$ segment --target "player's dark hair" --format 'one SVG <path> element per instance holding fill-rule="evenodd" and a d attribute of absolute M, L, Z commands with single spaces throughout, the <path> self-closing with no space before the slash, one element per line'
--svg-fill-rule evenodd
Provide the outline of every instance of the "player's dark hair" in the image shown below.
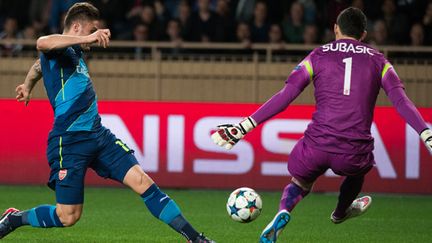
<path fill-rule="evenodd" d="M 363 32 L 366 30 L 367 24 L 367 19 L 365 15 L 360 9 L 353 7 L 349 7 L 341 12 L 338 16 L 337 19 L 337 24 L 342 34 L 351 37 L 356 38 L 358 41 L 362 36 Z"/>
<path fill-rule="evenodd" d="M 99 18 L 99 10 L 91 4 L 89 3 L 84 2 L 80 3 L 76 3 L 71 7 L 69 9 L 66 14 L 64 22 L 64 25 L 65 29 L 69 29 L 74 21 L 89 21 L 98 20 Z"/>

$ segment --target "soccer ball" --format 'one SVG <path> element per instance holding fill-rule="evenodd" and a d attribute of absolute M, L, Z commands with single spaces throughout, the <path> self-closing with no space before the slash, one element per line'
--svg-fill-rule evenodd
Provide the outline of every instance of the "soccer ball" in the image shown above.
<path fill-rule="evenodd" d="M 256 219 L 260 215 L 262 208 L 262 200 L 258 193 L 256 193 L 252 188 L 243 187 L 235 190 L 231 193 L 229 197 L 226 205 L 227 211 L 230 217 L 235 221 L 243 223 L 247 223 L 252 221 Z"/>

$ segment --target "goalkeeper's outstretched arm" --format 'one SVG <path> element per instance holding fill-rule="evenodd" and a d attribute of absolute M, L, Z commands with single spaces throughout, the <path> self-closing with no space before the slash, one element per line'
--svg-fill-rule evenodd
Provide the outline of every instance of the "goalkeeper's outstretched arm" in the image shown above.
<path fill-rule="evenodd" d="M 255 112 L 250 116 L 246 118 L 238 124 L 227 124 L 218 126 L 218 130 L 211 136 L 212 140 L 218 145 L 226 149 L 230 149 L 249 132 L 258 125 L 262 123 L 286 109 L 291 102 L 299 95 L 310 82 L 312 78 L 311 67 L 309 61 L 305 59 L 291 74 L 286 81 L 285 87 L 273 96 Z M 309 64 L 309 68 L 305 67 Z M 304 66 L 303 64 L 307 62 Z"/>
<path fill-rule="evenodd" d="M 430 153 L 432 154 L 432 131 L 428 127 L 424 120 L 411 100 L 407 96 L 405 92 L 404 88 L 398 76 L 391 65 L 390 66 L 383 75 L 382 80 L 382 86 L 393 105 L 397 110 L 398 112 L 411 127 L 416 130 L 425 144 Z"/>

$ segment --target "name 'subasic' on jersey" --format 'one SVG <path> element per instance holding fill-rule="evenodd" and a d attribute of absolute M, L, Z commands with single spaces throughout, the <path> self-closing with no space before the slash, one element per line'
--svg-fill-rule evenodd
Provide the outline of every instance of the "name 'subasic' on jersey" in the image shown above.
<path fill-rule="evenodd" d="M 336 51 L 348 53 L 348 52 L 362 54 L 368 54 L 372 56 L 374 55 L 371 48 L 362 45 L 358 45 L 356 46 L 351 43 L 337 42 L 339 43 L 330 43 L 322 46 L 322 51 L 324 52 L 331 51 L 335 52 Z"/>

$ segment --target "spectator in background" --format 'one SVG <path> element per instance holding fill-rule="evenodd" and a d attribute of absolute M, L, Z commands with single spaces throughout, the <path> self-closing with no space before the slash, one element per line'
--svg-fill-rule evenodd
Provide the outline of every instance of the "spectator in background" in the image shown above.
<path fill-rule="evenodd" d="M 19 35 L 20 36 L 24 39 L 31 40 L 35 40 L 39 37 L 41 33 L 38 33 L 36 29 L 31 25 L 29 25 L 23 29 Z M 31 44 L 31 46 L 24 45 L 22 48 L 22 51 L 29 51 L 34 52 L 35 48 Z"/>
<path fill-rule="evenodd" d="M 232 51 L 233 54 L 245 55 L 249 55 L 252 54 L 251 45 L 252 45 L 251 38 L 250 28 L 248 24 L 245 22 L 241 22 L 237 24 L 236 33 L 236 42 L 241 43 L 244 49 Z"/>
<path fill-rule="evenodd" d="M 302 4 L 304 12 L 304 21 L 308 24 L 310 24 L 315 23 L 316 17 L 316 5 L 314 0 L 298 0 L 298 2 Z"/>
<path fill-rule="evenodd" d="M 50 33 L 59 33 L 60 30 L 63 23 L 64 16 L 68 9 L 74 4 L 78 2 L 83 2 L 79 0 L 51 0 L 51 7 L 49 23 L 49 29 Z"/>
<path fill-rule="evenodd" d="M 282 48 L 285 43 L 280 25 L 276 24 L 272 24 L 269 29 L 268 35 L 269 43 L 272 44 L 280 44 Z"/>
<path fill-rule="evenodd" d="M 140 23 L 142 24 L 137 24 L 134 29 L 133 36 L 133 40 L 141 42 L 149 40 L 149 29 L 147 25 Z"/>
<path fill-rule="evenodd" d="M 269 42 L 268 41 L 269 24 L 267 22 L 267 6 L 265 2 L 263 1 L 258 1 L 255 6 L 254 13 L 253 21 L 252 21 L 250 26 L 252 42 L 257 43 Z"/>
<path fill-rule="evenodd" d="M 165 25 L 163 22 L 157 21 L 155 11 L 153 5 L 144 5 L 142 6 L 136 6 L 129 12 L 128 16 L 131 20 L 134 26 L 138 25 L 139 24 L 143 24 L 147 26 L 148 30 L 148 39 L 154 41 L 163 39 L 163 38 L 165 34 Z"/>
<path fill-rule="evenodd" d="M 22 45 L 18 45 L 11 41 L 14 39 L 18 39 L 23 37 L 18 32 L 18 24 L 16 19 L 14 18 L 9 17 L 5 20 L 3 28 L 3 32 L 0 33 L 0 39 L 7 41 L 8 43 L 5 44 L 0 46 L 0 56 L 12 56 L 16 54 L 22 49 Z"/>
<path fill-rule="evenodd" d="M 181 35 L 181 31 L 180 22 L 177 20 L 173 20 L 168 21 L 166 32 L 166 36 L 165 40 L 168 41 L 174 45 L 173 47 L 169 49 L 163 51 L 172 54 L 177 54 L 181 53 L 181 47 L 183 40 Z"/>
<path fill-rule="evenodd" d="M 36 40 L 39 36 L 36 30 L 33 26 L 28 26 L 22 31 L 21 36 L 25 39 L 29 39 Z M 33 50 L 33 47 L 32 48 Z"/>
<path fill-rule="evenodd" d="M 45 34 L 47 30 L 43 27 L 48 27 L 45 25 L 41 23 L 43 22 L 38 21 L 34 21 L 25 27 L 21 32 L 22 35 L 24 39 L 36 39 L 41 36 Z M 32 47 L 33 49 L 34 51 L 34 47 Z"/>
<path fill-rule="evenodd" d="M 35 29 L 36 35 L 38 37 L 47 32 L 48 32 L 47 28 L 49 19 L 49 14 L 51 10 L 51 0 L 31 0 L 30 6 L 29 9 L 29 17 L 30 23 L 26 26 L 31 26 Z"/>
<path fill-rule="evenodd" d="M 251 44 L 251 36 L 250 29 L 248 24 L 244 22 L 240 22 L 237 26 L 236 33 L 236 42 L 242 43 L 243 44 L 245 48 L 250 48 Z"/>
<path fill-rule="evenodd" d="M 221 26 L 218 17 L 214 12 L 210 10 L 210 4 L 209 0 L 198 0 L 198 10 L 191 14 L 191 23 L 192 23 L 189 35 L 190 41 L 197 42 L 208 42 L 221 41 L 223 38 L 223 26 Z"/>
<path fill-rule="evenodd" d="M 173 20 L 170 20 L 167 25 L 166 36 L 166 40 L 170 42 L 175 42 L 173 43 L 181 44 L 181 43 L 183 40 L 181 36 L 181 31 L 180 22 L 177 20 Z"/>
<path fill-rule="evenodd" d="M 157 21 L 165 23 L 165 26 L 168 22 L 172 17 L 172 16 L 165 6 L 164 1 L 160 0 L 155 0 L 154 3 L 154 7 Z"/>
<path fill-rule="evenodd" d="M 328 43 L 334 41 L 335 37 L 334 32 L 333 33 L 330 29 L 326 28 L 325 30 L 324 28 L 324 31 L 322 39 L 322 43 Z"/>
<path fill-rule="evenodd" d="M 427 6 L 426 9 L 425 13 L 422 20 L 424 26 L 425 34 L 425 43 L 429 45 L 431 45 L 432 43 L 432 1 L 430 1 Z"/>
<path fill-rule="evenodd" d="M 314 45 L 319 43 L 319 33 L 318 28 L 316 25 L 312 24 L 309 24 L 305 26 L 305 29 L 303 35 L 303 43 L 309 45 Z"/>
<path fill-rule="evenodd" d="M 396 12 L 396 6 L 394 0 L 384 0 L 381 8 L 383 16 L 383 20 L 385 21 L 388 31 L 388 35 L 390 40 L 395 42 L 399 44 L 407 43 L 408 31 L 408 24 L 407 17 L 403 14 Z"/>
<path fill-rule="evenodd" d="M 418 23 L 413 24 L 410 31 L 410 45 L 413 46 L 420 46 L 424 44 L 424 30 L 422 24 Z"/>
<path fill-rule="evenodd" d="M 140 23 L 135 26 L 133 33 L 133 40 L 139 42 L 143 42 L 149 40 L 149 29 L 147 25 Z M 137 47 L 134 50 L 134 55 L 135 59 L 143 59 L 144 55 L 149 53 L 149 51 L 147 48 Z"/>
<path fill-rule="evenodd" d="M 392 43 L 388 38 L 388 32 L 386 24 L 383 20 L 379 20 L 375 21 L 371 35 L 371 39 L 370 39 L 369 43 L 376 46 L 387 45 L 392 44 Z"/>
<path fill-rule="evenodd" d="M 180 24 L 181 30 L 181 35 L 183 39 L 184 40 L 188 40 L 190 39 L 189 35 L 191 27 L 191 8 L 187 0 L 183 0 L 179 3 L 178 8 L 178 19 Z"/>
<path fill-rule="evenodd" d="M 273 59 L 277 57 L 282 55 L 286 55 L 286 51 L 284 51 L 286 42 L 285 44 L 281 27 L 279 24 L 272 24 L 268 33 L 269 41 L 269 42 L 272 46 L 273 50 L 272 51 L 272 57 Z"/>
<path fill-rule="evenodd" d="M 256 0 L 238 0 L 235 13 L 235 18 L 238 23 L 243 22 L 249 22 L 252 20 L 254 12 L 254 9 L 256 4 Z"/>
<path fill-rule="evenodd" d="M 162 36 L 163 30 L 164 28 L 163 23 L 158 22 L 156 18 L 155 17 L 155 12 L 154 7 L 150 5 L 145 5 L 147 6 L 144 6 L 140 14 L 140 21 L 148 27 L 149 35 L 149 40 L 157 40 L 161 38 Z"/>
<path fill-rule="evenodd" d="M 286 40 L 290 43 L 302 43 L 303 41 L 303 34 L 305 26 L 305 24 L 303 20 L 304 15 L 303 8 L 302 4 L 297 1 L 292 3 L 289 14 L 285 19 L 282 24 L 284 35 Z"/>
<path fill-rule="evenodd" d="M 219 17 L 221 27 L 222 26 L 224 26 L 223 30 L 223 34 L 222 41 L 225 42 L 231 42 L 234 40 L 235 26 L 235 20 L 229 4 L 229 0 L 218 0 L 216 6 L 216 13 Z"/>

